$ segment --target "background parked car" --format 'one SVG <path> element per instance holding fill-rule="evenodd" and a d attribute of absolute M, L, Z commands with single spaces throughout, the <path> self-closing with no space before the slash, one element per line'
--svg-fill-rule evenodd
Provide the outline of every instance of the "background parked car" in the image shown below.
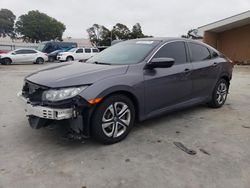
<path fill-rule="evenodd" d="M 55 62 L 53 61 L 57 60 L 57 55 L 62 52 L 65 52 L 71 49 L 73 48 L 71 48 L 69 49 L 64 49 L 66 50 L 62 49 L 60 50 L 56 50 L 48 54 L 48 61 L 51 62 Z"/>
<path fill-rule="evenodd" d="M 59 53 L 57 59 L 60 61 L 67 61 L 80 60 L 84 60 L 88 59 L 98 53 L 99 53 L 99 50 L 96 48 L 72 48 L 72 49 L 66 52 Z"/>
<path fill-rule="evenodd" d="M 10 51 L 8 50 L 0 50 L 0 54 L 8 53 Z"/>
<path fill-rule="evenodd" d="M 9 52 L 5 54 L 1 54 L 0 57 L 0 59 L 1 63 L 6 65 L 14 63 L 34 63 L 41 64 L 48 60 L 48 58 L 47 54 L 44 53 L 37 50 L 32 49 L 28 49 L 22 48 L 24 49 L 19 49 L 12 51 Z"/>
<path fill-rule="evenodd" d="M 45 53 L 49 54 L 50 53 L 57 50 L 67 50 L 72 48 L 76 48 L 77 47 L 77 43 L 71 42 L 57 42 L 54 41 L 50 42 L 44 42 L 40 43 L 37 49 L 38 50 Z"/>

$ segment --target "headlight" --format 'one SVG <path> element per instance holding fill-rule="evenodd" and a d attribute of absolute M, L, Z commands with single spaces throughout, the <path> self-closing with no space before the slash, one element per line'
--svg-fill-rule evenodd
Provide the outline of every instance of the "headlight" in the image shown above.
<path fill-rule="evenodd" d="M 50 101 L 58 101 L 68 99 L 73 97 L 77 95 L 82 91 L 88 87 L 89 86 L 83 86 L 81 87 L 73 87 L 69 88 L 55 89 L 48 90 L 43 92 L 43 97 L 42 95 L 43 100 Z"/>

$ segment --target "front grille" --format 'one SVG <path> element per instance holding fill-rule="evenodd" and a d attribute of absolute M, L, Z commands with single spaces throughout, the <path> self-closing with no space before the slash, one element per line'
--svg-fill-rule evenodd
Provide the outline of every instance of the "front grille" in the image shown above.
<path fill-rule="evenodd" d="M 23 87 L 22 91 L 22 95 L 26 98 L 28 98 L 30 102 L 42 102 L 42 95 L 45 90 L 48 89 L 48 88 L 29 82 L 26 81 Z"/>

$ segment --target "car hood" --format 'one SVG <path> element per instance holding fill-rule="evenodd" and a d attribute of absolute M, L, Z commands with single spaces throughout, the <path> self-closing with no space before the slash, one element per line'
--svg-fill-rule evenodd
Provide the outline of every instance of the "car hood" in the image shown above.
<path fill-rule="evenodd" d="M 47 67 L 43 69 L 37 71 L 27 76 L 25 79 L 33 83 L 53 88 L 64 87 L 84 85 L 91 84 L 99 80 L 102 80 L 108 77 L 125 74 L 129 65 L 107 65 L 93 64 L 77 62 L 71 62 L 69 63 L 63 63 Z"/>
<path fill-rule="evenodd" d="M 67 55 L 72 54 L 72 52 L 59 52 L 60 55 Z"/>

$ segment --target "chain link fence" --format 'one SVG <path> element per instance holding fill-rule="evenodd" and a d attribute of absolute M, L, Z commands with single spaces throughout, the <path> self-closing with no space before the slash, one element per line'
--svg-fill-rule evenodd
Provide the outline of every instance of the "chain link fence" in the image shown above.
<path fill-rule="evenodd" d="M 35 44 L 1 44 L 0 42 L 0 50 L 5 51 L 10 51 L 15 50 L 21 48 L 31 48 L 35 49 L 39 46 Z"/>

